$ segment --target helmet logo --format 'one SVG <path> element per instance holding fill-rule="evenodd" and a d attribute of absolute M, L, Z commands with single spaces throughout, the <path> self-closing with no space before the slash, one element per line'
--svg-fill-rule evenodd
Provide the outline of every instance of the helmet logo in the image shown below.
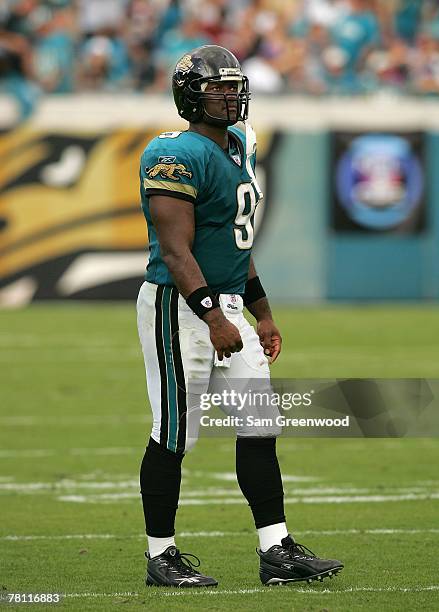
<path fill-rule="evenodd" d="M 176 71 L 185 72 L 187 72 L 193 68 L 193 64 L 192 59 L 190 54 L 185 54 L 177 64 L 176 67 Z"/>

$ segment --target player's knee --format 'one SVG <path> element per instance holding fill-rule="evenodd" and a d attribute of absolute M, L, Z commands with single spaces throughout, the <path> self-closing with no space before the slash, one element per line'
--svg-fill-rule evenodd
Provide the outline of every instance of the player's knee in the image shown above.
<path fill-rule="evenodd" d="M 169 456 L 183 456 L 187 452 L 187 448 L 180 444 L 176 445 L 168 445 L 167 442 L 160 438 L 160 434 L 153 429 L 151 435 L 152 444 L 150 441 L 150 443 L 156 451 Z"/>

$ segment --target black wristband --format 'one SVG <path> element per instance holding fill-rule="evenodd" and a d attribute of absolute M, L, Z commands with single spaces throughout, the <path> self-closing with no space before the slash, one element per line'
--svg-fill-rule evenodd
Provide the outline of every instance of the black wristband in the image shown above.
<path fill-rule="evenodd" d="M 249 279 L 246 283 L 245 288 L 245 293 L 243 297 L 243 301 L 245 306 L 246 306 L 262 298 L 266 297 L 266 294 L 263 288 L 258 276 Z"/>
<path fill-rule="evenodd" d="M 220 306 L 219 302 L 215 295 L 208 286 L 204 286 L 197 289 L 188 296 L 186 302 L 193 312 L 200 318 L 201 318 L 209 311 Z"/>

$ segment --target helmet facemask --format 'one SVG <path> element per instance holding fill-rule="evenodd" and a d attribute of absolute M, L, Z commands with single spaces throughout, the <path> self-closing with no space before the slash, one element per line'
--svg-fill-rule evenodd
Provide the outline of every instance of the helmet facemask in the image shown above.
<path fill-rule="evenodd" d="M 192 120 L 193 123 L 201 122 L 220 127 L 226 127 L 247 119 L 250 96 L 248 80 L 244 75 L 233 77 L 225 75 L 226 76 L 211 77 L 196 79 L 189 85 L 188 100 L 193 101 L 196 111 Z M 234 81 L 238 84 L 237 93 L 231 93 L 205 91 L 208 83 L 223 82 L 225 81 Z M 206 109 L 206 102 L 212 102 L 223 103 L 225 109 L 219 115 L 213 114 Z"/>

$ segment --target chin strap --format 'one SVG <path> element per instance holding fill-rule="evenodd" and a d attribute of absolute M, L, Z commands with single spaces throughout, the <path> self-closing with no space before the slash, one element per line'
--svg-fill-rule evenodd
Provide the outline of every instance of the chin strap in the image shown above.
<path fill-rule="evenodd" d="M 246 169 L 251 179 L 253 185 L 259 196 L 259 200 L 263 199 L 264 195 L 261 189 L 257 180 L 251 164 L 251 158 L 256 151 L 257 145 L 255 131 L 247 120 L 243 123 L 245 124 L 246 146 Z"/>

